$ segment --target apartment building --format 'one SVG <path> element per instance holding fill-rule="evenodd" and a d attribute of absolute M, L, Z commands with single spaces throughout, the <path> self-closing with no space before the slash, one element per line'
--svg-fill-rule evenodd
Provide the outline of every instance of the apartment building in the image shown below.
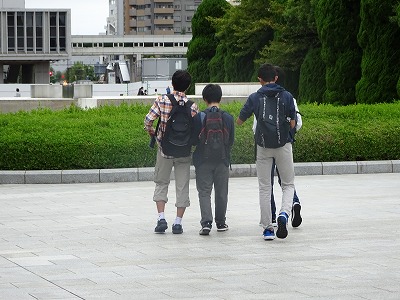
<path fill-rule="evenodd" d="M 125 34 L 140 35 L 162 35 L 185 34 L 192 34 L 191 21 L 194 14 L 197 8 L 200 4 L 202 0 L 180 0 L 176 1 L 160 0 L 124 0 L 124 30 Z"/>

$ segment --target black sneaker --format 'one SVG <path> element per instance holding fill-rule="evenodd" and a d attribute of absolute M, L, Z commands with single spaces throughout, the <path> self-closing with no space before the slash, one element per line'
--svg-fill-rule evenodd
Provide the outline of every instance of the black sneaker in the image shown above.
<path fill-rule="evenodd" d="M 278 227 L 276 234 L 276 237 L 283 239 L 287 237 L 288 233 L 286 226 L 287 224 L 288 217 L 286 213 L 281 213 L 277 219 Z"/>
<path fill-rule="evenodd" d="M 172 229 L 172 233 L 175 234 L 181 234 L 183 233 L 183 229 L 181 224 L 173 224 Z"/>
<path fill-rule="evenodd" d="M 217 231 L 221 232 L 222 231 L 227 231 L 229 228 L 227 224 L 225 223 L 221 223 L 223 224 L 219 224 L 215 225 L 217 226 Z"/>
<path fill-rule="evenodd" d="M 300 226 L 302 222 L 302 218 L 300 214 L 301 208 L 301 207 L 300 203 L 297 203 L 297 202 L 293 204 L 292 209 L 292 215 L 291 219 L 292 227 L 296 227 Z"/>
<path fill-rule="evenodd" d="M 210 222 L 207 222 L 203 224 L 201 230 L 199 232 L 200 235 L 209 235 L 210 231 L 211 231 L 212 225 Z"/>
<path fill-rule="evenodd" d="M 155 228 L 155 233 L 165 233 L 165 231 L 168 227 L 167 223 L 165 219 L 160 219 L 159 221 L 158 219 L 157 226 Z"/>

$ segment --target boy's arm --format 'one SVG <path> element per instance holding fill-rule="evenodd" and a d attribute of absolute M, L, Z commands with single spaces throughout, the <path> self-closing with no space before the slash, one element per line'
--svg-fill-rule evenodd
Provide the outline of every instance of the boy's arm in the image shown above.
<path fill-rule="evenodd" d="M 236 124 L 239 125 L 241 125 L 253 114 L 254 110 L 253 102 L 251 100 L 250 96 L 249 96 L 246 102 L 243 106 L 240 112 L 238 119 L 236 120 Z"/>
<path fill-rule="evenodd" d="M 302 125 L 302 117 L 300 113 L 299 112 L 299 111 L 296 99 L 294 98 L 293 97 L 296 113 L 296 119 L 297 117 L 296 125 L 296 131 L 299 131 L 301 129 Z"/>
<path fill-rule="evenodd" d="M 150 134 L 148 135 L 153 136 L 155 133 L 155 129 L 153 128 L 153 124 L 155 120 L 159 117 L 160 117 L 160 109 L 158 101 L 156 100 L 153 104 L 149 111 L 144 120 L 144 130 L 145 130 Z"/>

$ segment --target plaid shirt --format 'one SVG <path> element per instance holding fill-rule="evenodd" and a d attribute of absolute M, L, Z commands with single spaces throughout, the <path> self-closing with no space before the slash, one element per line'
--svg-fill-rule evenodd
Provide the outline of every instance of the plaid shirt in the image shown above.
<path fill-rule="evenodd" d="M 150 109 L 144 120 L 144 129 L 149 132 L 153 128 L 153 123 L 156 119 L 160 117 L 160 123 L 156 138 L 158 146 L 161 148 L 161 140 L 164 134 L 169 116 L 172 109 L 172 103 L 166 95 L 161 95 L 157 97 L 157 98 Z M 174 91 L 173 93 L 178 103 L 181 101 L 187 102 L 188 100 L 185 93 L 179 92 Z M 197 104 L 193 103 L 191 107 L 191 111 L 192 117 L 197 114 L 199 110 Z M 173 158 L 173 157 L 165 155 L 161 150 L 162 156 L 166 158 Z"/>

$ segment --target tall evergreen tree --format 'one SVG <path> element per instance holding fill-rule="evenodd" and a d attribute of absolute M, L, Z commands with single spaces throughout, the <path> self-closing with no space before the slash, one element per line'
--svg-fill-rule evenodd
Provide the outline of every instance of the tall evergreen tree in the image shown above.
<path fill-rule="evenodd" d="M 361 60 L 361 50 L 357 42 L 357 36 L 360 20 L 359 21 L 360 0 L 315 0 L 315 12 L 317 28 L 322 46 L 321 51 L 321 56 L 326 66 L 326 90 L 324 94 L 324 102 L 342 104 L 350 104 L 356 102 L 355 93 L 355 86 L 361 76 L 360 64 Z"/>
<path fill-rule="evenodd" d="M 321 55 L 321 48 L 313 48 L 308 51 L 302 64 L 300 72 L 299 89 L 299 95 L 297 99 L 299 103 L 323 103 L 323 96 L 326 88 L 325 75 L 325 64 L 322 60 Z"/>
<path fill-rule="evenodd" d="M 223 0 L 203 0 L 196 11 L 192 19 L 192 38 L 188 46 L 187 56 L 188 62 L 188 70 L 192 76 L 192 85 L 189 92 L 194 92 L 194 83 L 199 82 L 210 82 L 210 73 L 207 65 L 214 56 L 218 44 L 218 40 L 215 35 L 215 30 L 211 24 L 210 19 L 220 17 L 224 15 L 226 11 L 230 8 L 230 4 Z"/>
<path fill-rule="evenodd" d="M 389 21 L 394 14 L 393 8 L 398 4 L 398 0 L 388 0 L 377 3 L 375 0 L 361 0 L 361 8 L 360 12 L 361 20 L 361 24 L 358 36 L 358 41 L 363 50 L 361 65 L 362 75 L 361 79 L 356 86 L 356 98 L 359 103 L 368 103 L 391 102 L 398 97 L 396 87 L 400 74 L 400 30 L 399 25 Z"/>

